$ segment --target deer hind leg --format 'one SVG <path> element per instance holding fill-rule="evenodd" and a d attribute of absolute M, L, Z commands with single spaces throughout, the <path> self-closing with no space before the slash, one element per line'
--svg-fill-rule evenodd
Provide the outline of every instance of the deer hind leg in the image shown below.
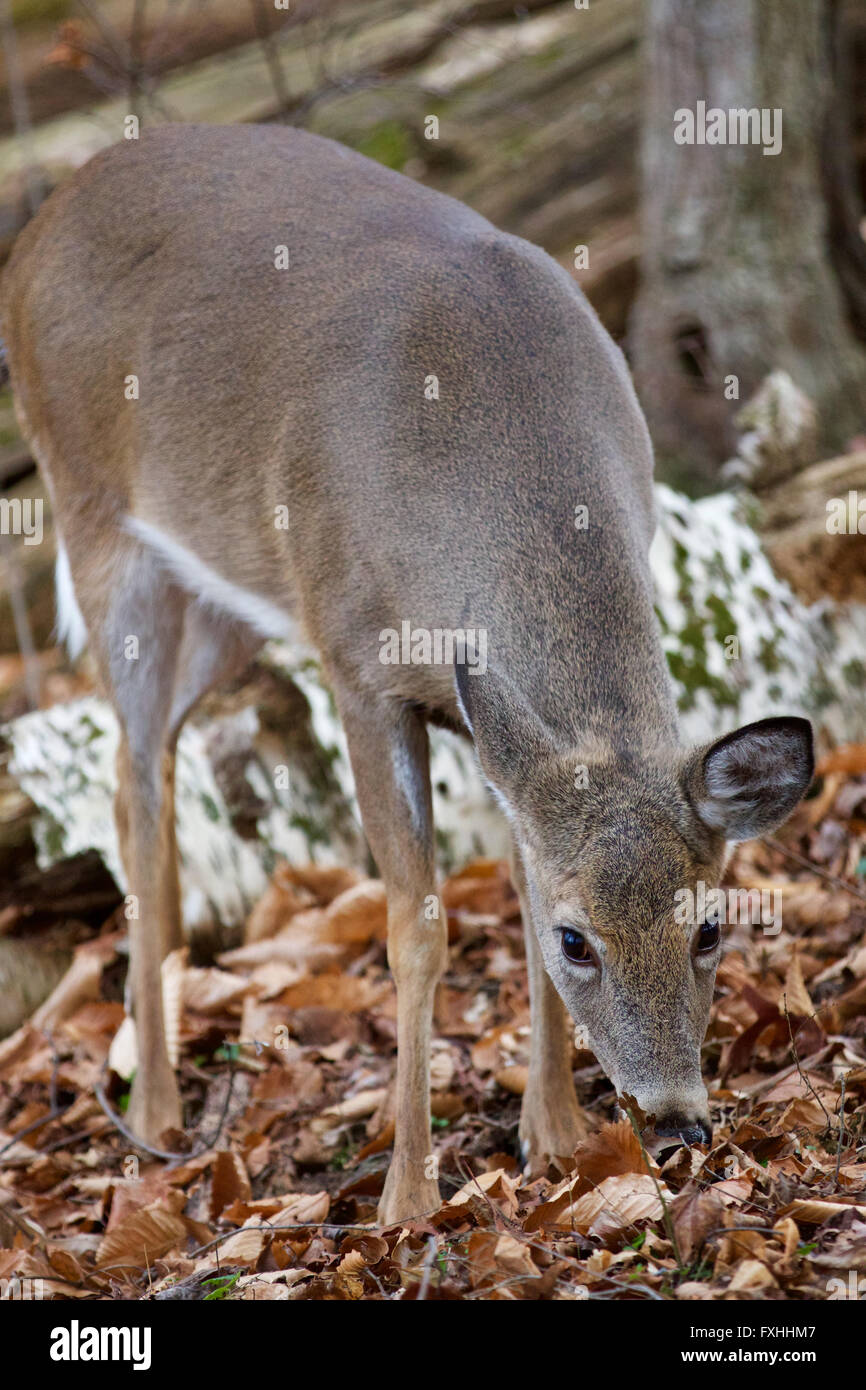
<path fill-rule="evenodd" d="M 263 639 L 205 612 L 171 580 L 155 555 L 117 534 L 96 563 L 70 551 L 71 576 L 108 696 L 119 721 L 118 790 L 115 804 L 120 850 L 134 909 L 130 922 L 130 984 L 138 1047 L 138 1064 L 127 1115 L 133 1132 L 148 1143 L 158 1143 L 164 1130 L 181 1126 L 180 1096 L 167 1051 L 161 987 L 161 961 L 182 939 L 175 836 L 174 773 L 176 741 L 185 715 L 206 690 L 244 665 Z"/>
<path fill-rule="evenodd" d="M 388 960 L 397 987 L 398 1041 L 394 1150 L 379 1208 L 379 1222 L 389 1224 L 436 1209 L 440 1201 L 432 1147 L 430 1117 L 430 1052 L 435 988 L 447 959 L 447 930 L 444 914 L 435 895 L 434 846 L 427 731 L 423 718 L 407 706 L 372 696 L 363 697 L 337 688 L 336 697 L 347 738 L 365 832 L 385 885 L 388 905 Z"/>
<path fill-rule="evenodd" d="M 512 843 L 512 877 L 520 900 L 526 948 L 531 1014 L 531 1035 L 529 1077 L 522 1104 L 519 1131 L 522 1158 L 531 1172 L 543 1171 L 551 1158 L 571 1156 L 577 1144 L 588 1134 L 588 1124 L 577 1100 L 570 1065 L 573 1024 L 561 999 L 546 972 L 531 915 L 523 865 L 517 845 Z"/>

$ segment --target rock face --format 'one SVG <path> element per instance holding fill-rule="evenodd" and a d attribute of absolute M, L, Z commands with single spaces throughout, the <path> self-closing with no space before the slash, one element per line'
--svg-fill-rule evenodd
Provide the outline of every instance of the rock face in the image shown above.
<path fill-rule="evenodd" d="M 727 493 L 694 502 L 662 485 L 657 488 L 659 527 L 652 554 L 662 638 L 682 715 L 684 740 L 700 742 L 750 720 L 775 713 L 805 713 L 836 742 L 866 738 L 863 653 L 866 648 L 866 604 L 825 600 L 807 607 L 775 572 L 746 514 L 751 504 Z M 239 925 L 262 892 L 276 860 L 367 865 L 367 851 L 359 823 L 345 741 L 333 704 L 312 657 L 272 643 L 242 687 L 209 702 L 181 734 L 177 767 L 178 837 L 186 926 Z M 12 749 L 11 773 L 38 810 L 34 831 L 43 865 L 95 848 L 122 887 L 123 882 L 112 811 L 116 730 L 108 705 L 92 696 L 18 718 L 4 731 Z M 432 774 L 439 857 L 444 868 L 457 865 L 480 853 L 502 854 L 507 843 L 504 825 L 482 783 L 470 744 L 446 732 L 432 731 Z"/>

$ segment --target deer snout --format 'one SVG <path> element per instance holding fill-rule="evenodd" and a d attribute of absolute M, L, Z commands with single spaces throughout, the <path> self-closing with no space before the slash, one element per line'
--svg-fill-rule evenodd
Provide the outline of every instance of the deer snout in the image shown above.
<path fill-rule="evenodd" d="M 674 1115 L 665 1118 L 653 1126 L 655 1135 L 660 1138 L 677 1138 L 683 1143 L 689 1146 L 700 1143 L 709 1144 L 712 1136 L 712 1130 L 710 1124 L 705 1120 L 701 1119 L 689 1121 L 681 1116 Z"/>
<path fill-rule="evenodd" d="M 646 1138 L 656 1140 L 673 1139 L 689 1146 L 704 1143 L 709 1144 L 712 1134 L 706 1089 L 701 1082 L 696 1084 L 649 1091 L 639 1091 L 633 1097 L 644 1117 Z"/>

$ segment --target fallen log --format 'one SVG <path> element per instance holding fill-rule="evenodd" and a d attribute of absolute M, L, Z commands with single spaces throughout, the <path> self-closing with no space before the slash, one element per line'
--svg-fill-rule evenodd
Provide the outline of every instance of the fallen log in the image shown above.
<path fill-rule="evenodd" d="M 866 606 L 855 593 L 809 606 L 773 568 L 750 494 L 725 493 L 695 501 L 658 484 L 659 527 L 652 553 L 659 621 L 686 737 L 698 742 L 752 719 L 783 712 L 812 716 L 830 744 L 866 739 L 861 657 L 866 647 Z M 276 860 L 367 865 L 367 852 L 359 824 L 345 739 L 314 657 L 273 642 L 242 684 L 207 699 L 183 732 L 178 750 L 177 805 L 185 917 L 189 926 L 240 923 L 261 894 Z M 116 730 L 107 703 L 93 695 L 16 718 L 5 726 L 7 835 L 14 844 L 29 825 L 43 866 L 96 849 L 119 884 L 123 883 L 112 813 Z M 450 867 L 480 853 L 500 853 L 505 845 L 503 828 L 484 791 L 469 743 L 434 730 L 432 772 L 441 864 Z M 801 474 L 803 517 L 809 517 L 827 480 L 841 477 L 838 460 Z M 783 547 L 779 500 L 766 499 L 773 546 Z"/>
<path fill-rule="evenodd" d="M 811 604 L 825 598 L 838 601 L 855 600 L 866 604 L 866 449 L 813 464 L 758 494 L 760 513 L 758 524 L 764 546 L 776 572 L 786 580 L 800 597 Z"/>

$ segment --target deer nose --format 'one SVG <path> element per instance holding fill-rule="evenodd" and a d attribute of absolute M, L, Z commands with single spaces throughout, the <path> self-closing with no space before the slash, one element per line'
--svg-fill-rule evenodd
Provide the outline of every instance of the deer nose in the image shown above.
<path fill-rule="evenodd" d="M 678 1139 L 683 1143 L 689 1146 L 700 1143 L 709 1144 L 712 1136 L 712 1131 L 708 1123 L 702 1120 L 694 1121 L 686 1121 L 677 1117 L 673 1117 L 667 1121 L 654 1125 L 654 1131 L 657 1136 L 663 1138 L 669 1137 Z"/>

